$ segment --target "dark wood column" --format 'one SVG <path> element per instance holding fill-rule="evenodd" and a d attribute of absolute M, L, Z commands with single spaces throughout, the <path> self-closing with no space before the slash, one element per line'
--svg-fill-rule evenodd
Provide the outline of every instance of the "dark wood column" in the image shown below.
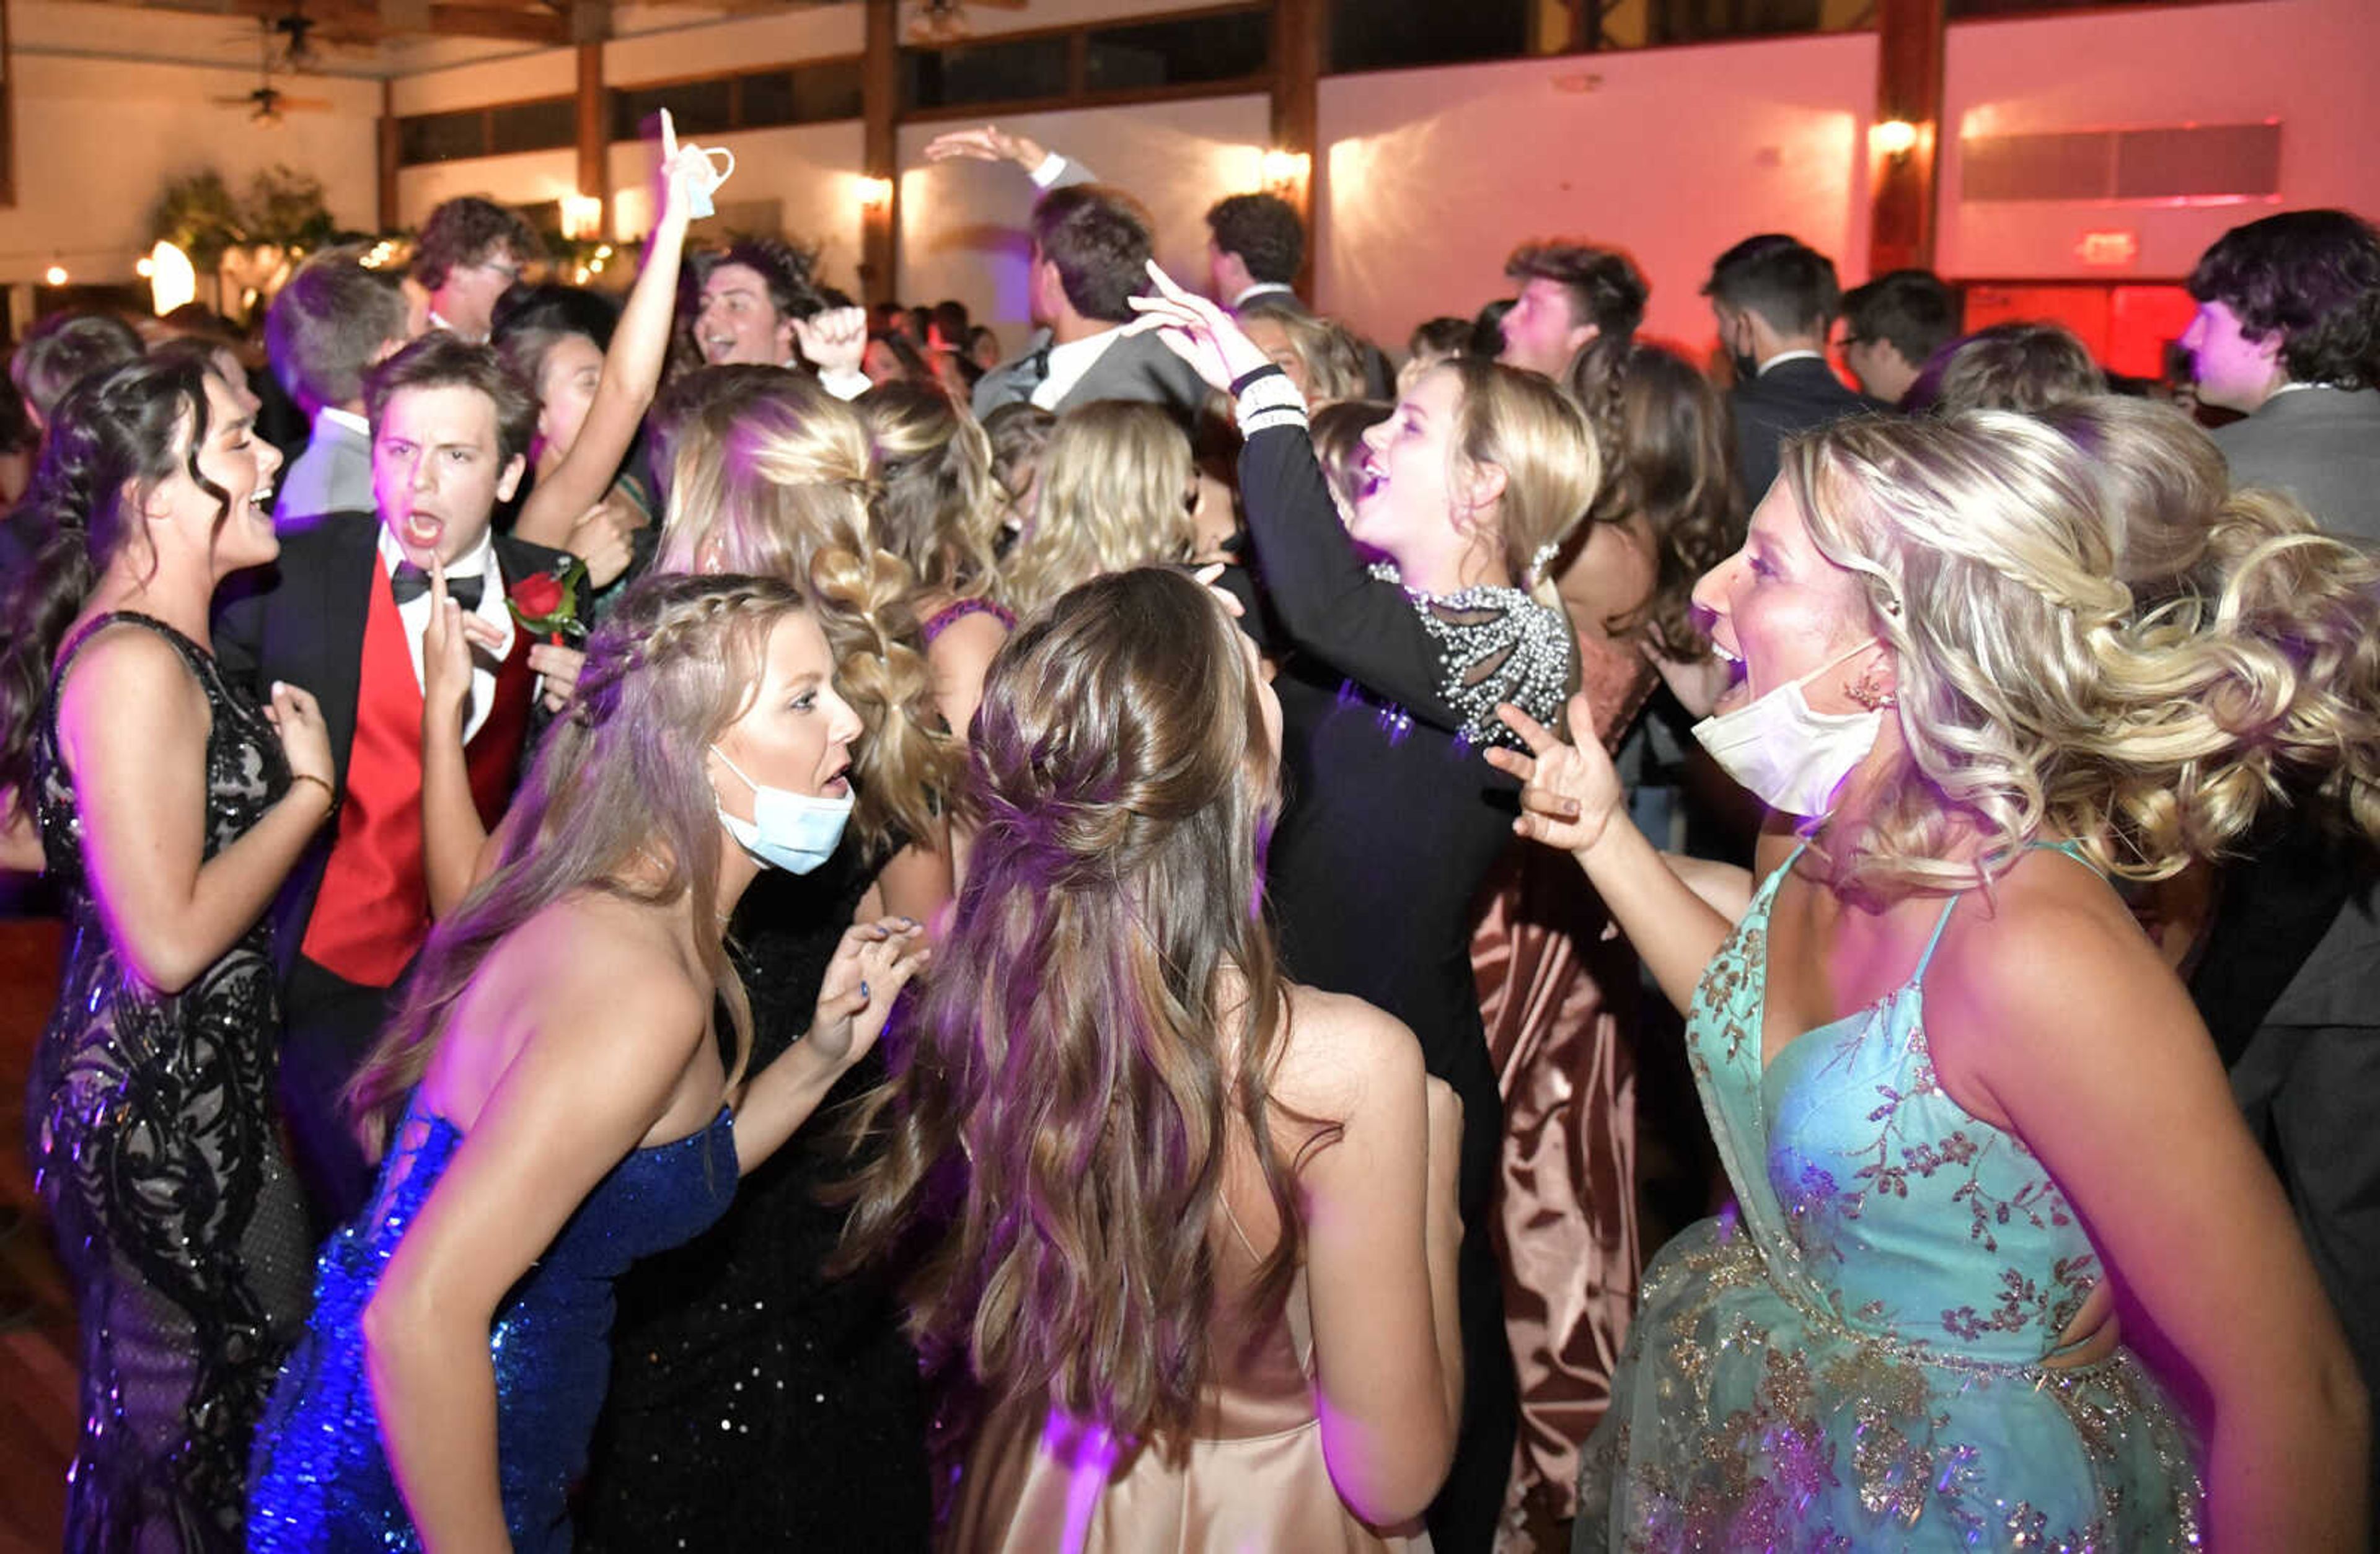
<path fill-rule="evenodd" d="M 1873 172 L 1870 261 L 1871 275 L 1900 268 L 1932 268 L 1935 255 L 1938 169 L 1944 101 L 1945 0 L 1877 0 L 1878 65 L 1876 123 L 1904 122 L 1915 127 L 1914 142 L 1902 151 L 1864 147 Z"/>
<path fill-rule="evenodd" d="M 862 205 L 862 236 L 859 277 L 865 299 L 870 304 L 894 298 L 898 280 L 900 192 L 896 134 L 899 112 L 898 35 L 899 12 L 895 0 L 867 0 L 863 85 L 864 136 L 862 173 L 870 188 L 883 191 L 882 197 L 867 199 Z"/>
<path fill-rule="evenodd" d="M 600 202 L 597 234 L 607 240 L 615 236 L 608 152 L 610 140 L 609 105 L 604 78 L 603 45 L 610 33 L 611 11 L 609 0 L 577 0 L 571 10 L 572 30 L 577 47 L 576 115 L 577 191 L 582 197 L 591 197 Z"/>
<path fill-rule="evenodd" d="M 1316 161 L 1318 157 L 1318 81 L 1326 51 L 1327 0 L 1276 0 L 1273 6 L 1272 83 L 1270 98 L 1271 150 L 1305 157 L 1305 174 L 1275 188 L 1294 205 L 1309 237 L 1295 285 L 1299 293 L 1311 298 L 1314 259 Z"/>
<path fill-rule="evenodd" d="M 377 175 L 377 222 L 380 232 L 393 232 L 399 225 L 398 169 L 400 147 L 398 121 L 394 111 L 393 79 L 382 79 L 381 114 L 378 120 Z"/>

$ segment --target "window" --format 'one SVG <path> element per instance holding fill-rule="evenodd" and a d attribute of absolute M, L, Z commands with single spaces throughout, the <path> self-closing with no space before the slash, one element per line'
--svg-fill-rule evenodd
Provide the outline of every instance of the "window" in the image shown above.
<path fill-rule="evenodd" d="M 613 91 L 612 133 L 613 140 L 637 140 L 650 131 L 657 134 L 658 115 L 662 108 L 670 109 L 678 136 L 713 135 L 735 127 L 732 78 L 721 77 L 659 86 L 619 89 Z"/>
<path fill-rule="evenodd" d="M 399 164 L 417 165 L 487 155 L 486 113 L 481 109 L 409 116 L 399 120 Z"/>
<path fill-rule="evenodd" d="M 576 100 L 570 96 L 504 105 L 488 110 L 489 152 L 493 154 L 573 147 L 577 140 Z"/>
<path fill-rule="evenodd" d="M 1084 88 L 1091 91 L 1144 89 L 1237 80 L 1265 75 L 1269 62 L 1271 21 L 1266 9 L 1250 10 L 1092 30 L 1087 39 Z"/>
<path fill-rule="evenodd" d="M 750 128 L 864 117 L 861 63 L 856 58 L 829 61 L 738 77 L 735 79 L 737 127 Z"/>
<path fill-rule="evenodd" d="M 950 108 L 983 103 L 1056 98 L 1068 95 L 1070 39 L 1064 34 L 902 52 L 901 65 L 904 110 Z"/>
<path fill-rule="evenodd" d="M 1517 57 L 1530 52 L 1532 4 L 1522 0 L 1330 0 L 1328 70 L 1341 72 L 1424 66 Z"/>

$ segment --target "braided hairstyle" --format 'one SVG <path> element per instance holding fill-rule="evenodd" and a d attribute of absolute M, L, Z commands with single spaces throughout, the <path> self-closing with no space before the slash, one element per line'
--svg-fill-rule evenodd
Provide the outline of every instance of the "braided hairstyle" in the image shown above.
<path fill-rule="evenodd" d="M 1198 584 L 1171 569 L 1146 568 L 1101 576 L 1067 593 L 1005 643 L 989 673 L 970 752 L 969 796 L 983 817 L 953 929 L 907 1034 L 891 1048 L 893 1077 L 862 1112 L 862 1131 L 882 1127 L 883 1147 L 859 1184 L 847 1260 L 901 1244 L 922 1213 L 949 1212 L 906 1293 L 927 1369 L 965 1369 L 994 1402 L 1041 1397 L 1131 1441 L 1178 1441 L 1189 1432 L 1208 1371 L 1216 1224 L 1230 1140 L 1241 1138 L 1258 1160 L 1283 1236 L 1258 1271 L 1252 1298 L 1259 1317 L 1277 1312 L 1294 1275 L 1301 1238 L 1292 1158 L 1273 1147 L 1271 1079 L 1281 1050 L 1288 995 L 1261 906 L 1262 854 L 1278 809 L 1278 756 L 1264 735 L 1261 686 L 1225 613 Z M 1328 1141 L 1327 1123 L 1296 1153 Z"/>
<path fill-rule="evenodd" d="M 24 795 L 30 780 L 39 722 L 56 650 L 103 571 L 140 536 L 139 510 L 150 492 L 179 469 L 222 505 L 217 523 L 229 514 L 229 494 L 201 472 L 197 460 L 208 435 L 207 369 L 188 358 L 127 361 L 82 380 L 55 406 L 42 455 L 24 497 L 6 521 L 30 543 L 30 557 L 8 580 L 0 614 L 9 628 L 0 646 L 0 795 Z"/>
<path fill-rule="evenodd" d="M 676 433 L 670 497 L 653 568 L 661 572 L 724 571 L 784 578 L 811 598 L 835 659 L 837 688 L 862 720 L 865 731 L 854 755 L 855 830 L 874 847 L 930 836 L 956 773 L 955 747 L 941 724 L 913 606 L 916 576 L 907 561 L 876 542 L 871 508 L 878 495 L 868 433 L 857 413 L 804 375 L 774 372 L 738 378 L 703 404 Z"/>
<path fill-rule="evenodd" d="M 504 846 L 495 868 L 432 930 L 403 1002 L 345 1094 L 345 1106 L 369 1147 L 377 1151 L 431 1063 L 455 1006 L 499 942 L 546 908 L 585 889 L 651 904 L 716 898 L 724 835 L 705 759 L 710 746 L 748 707 L 762 675 L 769 637 L 781 620 L 808 608 L 798 590 L 779 578 L 720 576 L 649 576 L 627 589 L 591 638 L 568 711 L 548 733 L 501 832 Z M 749 1054 L 751 1019 L 741 985 L 718 937 L 697 934 L 698 955 L 729 1014 L 736 1041 L 728 1085 L 738 1083 Z"/>

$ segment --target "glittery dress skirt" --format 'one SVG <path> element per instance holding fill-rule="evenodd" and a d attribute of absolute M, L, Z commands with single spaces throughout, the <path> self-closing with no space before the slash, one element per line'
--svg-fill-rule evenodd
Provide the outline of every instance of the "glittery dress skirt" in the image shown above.
<path fill-rule="evenodd" d="M 1680 1235 L 1649 1267 L 1606 1418 L 1585 1448 L 1575 1550 L 2062 1550 L 2132 1554 L 2199 1547 L 2202 1497 L 2194 1444 L 2154 1379 L 2126 1350 L 2077 1368 L 2046 1365 L 2103 1271 L 2059 1186 L 2017 1138 L 1968 1114 L 1938 1086 L 1925 1039 L 1922 963 L 1909 982 L 1871 1007 L 1792 1039 L 1763 1070 L 1762 1025 L 1767 916 L 1781 870 L 1766 883 L 1700 985 L 1689 1022 L 1690 1062 L 1738 1199 L 1735 1211 Z"/>
<path fill-rule="evenodd" d="M 276 1140 L 272 1104 L 280 1015 L 268 922 L 260 921 L 176 994 L 159 994 L 118 953 L 84 866 L 84 830 L 57 745 L 55 703 L 42 715 L 31 795 L 51 879 L 70 923 L 58 1002 L 34 1054 L 25 1100 L 35 1179 L 77 1298 L 80 1341 L 80 1433 L 70 1481 L 64 1546 L 77 1554 L 150 1549 L 226 1550 L 240 1547 L 245 1461 L 277 1367 L 305 1322 L 310 1248 L 303 1197 Z M 102 625 L 129 621 L 165 637 L 195 676 L 208 699 L 203 855 L 211 859 L 249 830 L 290 783 L 276 735 L 259 710 L 226 685 L 207 651 L 152 618 L 119 613 L 99 617 L 63 650 L 53 683 L 62 685 L 82 646 Z"/>
<path fill-rule="evenodd" d="M 632 1151 L 601 1180 L 498 1309 L 489 1340 L 496 1387 L 499 1477 L 508 1533 L 515 1549 L 560 1551 L 571 1547 L 566 1494 L 583 1466 L 608 1373 L 613 1281 L 634 1258 L 677 1244 L 716 1220 L 733 1196 L 737 1173 L 731 1117 L 723 1111 L 708 1129 L 665 1145 Z M 249 1510 L 249 1548 L 258 1554 L 325 1554 L 421 1548 L 384 1454 L 365 1366 L 361 1317 L 394 1252 L 449 1164 L 463 1135 L 444 1119 L 409 1111 L 365 1214 L 334 1236 L 320 1258 L 313 1319 L 280 1378 L 255 1441 Z"/>

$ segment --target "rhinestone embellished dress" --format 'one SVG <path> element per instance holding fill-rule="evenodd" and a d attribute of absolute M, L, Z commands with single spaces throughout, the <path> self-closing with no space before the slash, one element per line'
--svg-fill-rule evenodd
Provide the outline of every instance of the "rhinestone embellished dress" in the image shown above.
<path fill-rule="evenodd" d="M 276 735 L 261 713 L 225 684 L 210 654 L 178 632 L 147 616 L 118 613 L 95 619 L 62 650 L 37 747 L 33 798 L 48 868 L 70 925 L 59 1001 L 36 1051 L 26 1103 L 35 1176 L 77 1293 L 81 1338 L 81 1430 L 69 1495 L 66 1547 L 77 1551 L 238 1548 L 246 1454 L 278 1365 L 305 1319 L 310 1250 L 304 1203 L 276 1139 L 272 1107 L 279 1010 L 268 922 L 261 919 L 176 995 L 159 994 L 133 975 L 110 938 L 84 865 L 84 833 L 57 741 L 55 691 L 95 631 L 117 622 L 159 633 L 178 651 L 208 698 L 204 857 L 235 843 L 286 790 L 291 778 Z"/>
<path fill-rule="evenodd" d="M 1608 1416 L 1586 1448 L 1575 1549 L 1839 1551 L 2024 1549 L 2131 1554 L 2199 1547 L 2201 1493 L 2190 1440 L 2156 1383 L 2127 1350 L 2074 1369 L 2042 1365 L 2103 1275 L 2095 1252 L 2057 1184 L 2018 1138 L 1965 1112 L 1938 1085 L 1925 1040 L 1923 978 L 1957 897 L 1952 898 L 1911 979 L 1876 1004 L 1791 1040 L 1763 1071 L 1762 1037 L 1768 913 L 1790 864 L 1770 877 L 1702 979 L 1689 1019 L 1690 1062 L 1738 1202 L 1735 1212 L 1684 1232 L 1649 1268 Z"/>
<path fill-rule="evenodd" d="M 609 1372 L 613 1281 L 635 1259 L 680 1244 L 717 1220 L 732 1198 L 737 1180 L 732 1118 L 723 1109 L 708 1128 L 663 1145 L 632 1150 L 601 1180 L 499 1308 L 489 1338 L 496 1385 L 498 1466 L 507 1528 L 516 1550 L 564 1551 L 572 1546 L 565 1494 L 583 1466 Z M 418 1098 L 400 1124 L 372 1203 L 358 1220 L 334 1235 L 320 1258 L 315 1312 L 256 1434 L 248 1545 L 257 1554 L 341 1554 L 421 1548 L 391 1474 L 365 1369 L 361 1317 L 391 1256 L 438 1184 L 464 1136 L 450 1122 L 420 1111 Z"/>

